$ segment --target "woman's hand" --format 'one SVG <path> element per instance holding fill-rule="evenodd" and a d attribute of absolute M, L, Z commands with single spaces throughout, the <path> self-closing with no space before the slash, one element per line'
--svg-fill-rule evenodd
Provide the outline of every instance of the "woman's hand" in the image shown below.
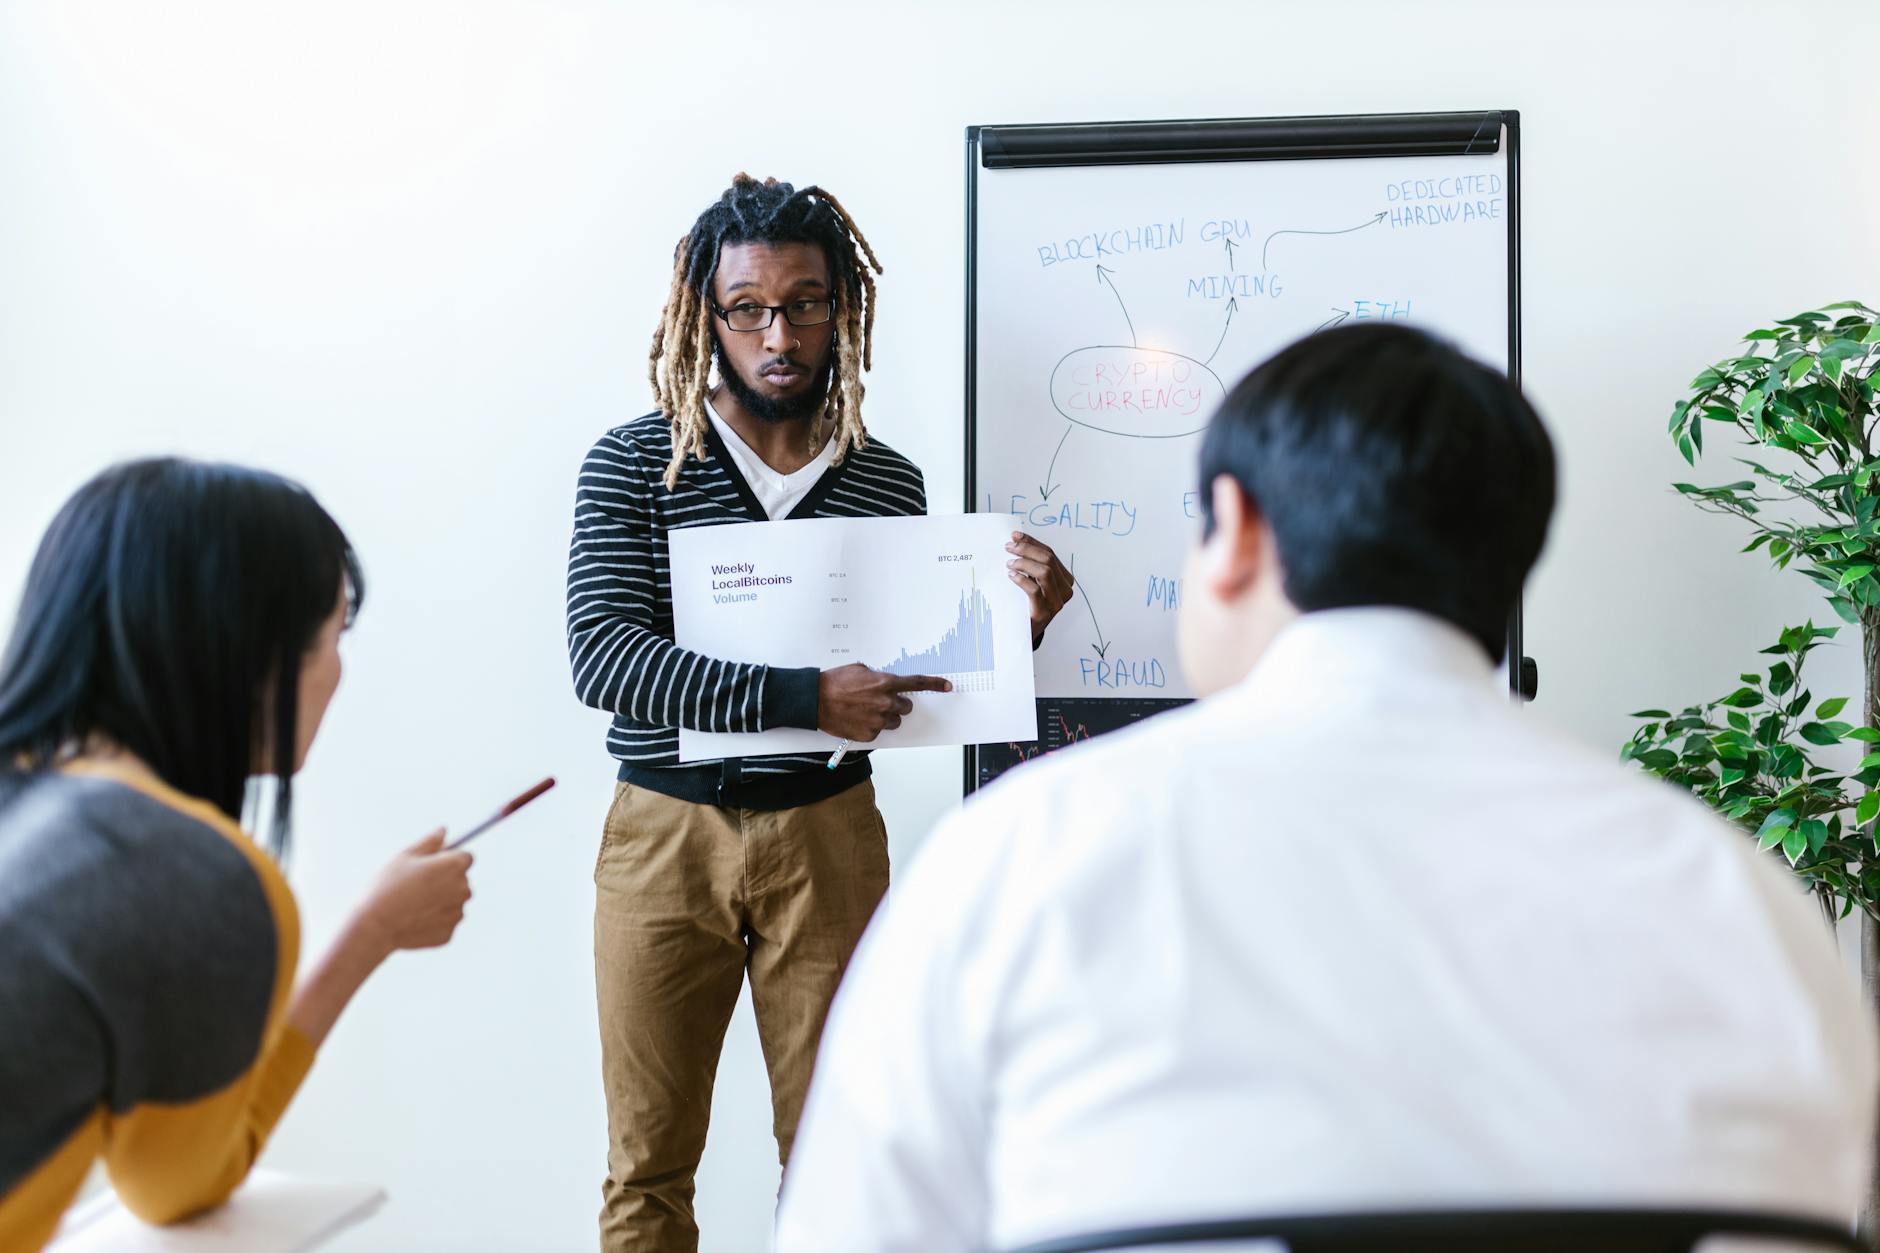
<path fill-rule="evenodd" d="M 474 860 L 469 852 L 443 850 L 445 832 L 439 828 L 396 856 L 381 870 L 357 912 L 358 923 L 383 944 L 386 953 L 441 946 L 451 939 L 472 894 L 466 873 Z"/>
<path fill-rule="evenodd" d="M 286 1021 L 318 1047 L 364 981 L 395 951 L 436 947 L 450 941 L 471 895 L 467 874 L 473 858 L 467 852 L 443 850 L 444 831 L 440 828 L 394 857 L 382 870 L 334 942 L 296 986 Z"/>

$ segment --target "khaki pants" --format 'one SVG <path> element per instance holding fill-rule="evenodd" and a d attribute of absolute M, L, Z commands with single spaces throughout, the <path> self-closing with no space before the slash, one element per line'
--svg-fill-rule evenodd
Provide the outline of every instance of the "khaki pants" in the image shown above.
<path fill-rule="evenodd" d="M 610 1146 L 600 1225 L 604 1253 L 696 1251 L 699 1231 L 692 1210 L 695 1172 L 705 1144 L 715 1073 L 724 1037 L 746 970 L 771 1087 L 774 1130 L 781 1160 L 787 1163 L 828 1008 L 847 963 L 889 881 L 886 835 L 871 783 L 865 782 L 827 800 L 783 811 L 725 809 L 681 800 L 618 783 L 596 863 L 595 968 Z"/>

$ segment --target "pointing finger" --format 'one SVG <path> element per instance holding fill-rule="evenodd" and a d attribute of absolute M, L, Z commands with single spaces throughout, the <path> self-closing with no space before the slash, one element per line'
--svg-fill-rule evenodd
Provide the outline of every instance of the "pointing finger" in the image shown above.
<path fill-rule="evenodd" d="M 889 676 L 888 690 L 894 692 L 926 691 L 947 692 L 952 690 L 951 682 L 938 676 L 923 675 L 907 676 Z"/>

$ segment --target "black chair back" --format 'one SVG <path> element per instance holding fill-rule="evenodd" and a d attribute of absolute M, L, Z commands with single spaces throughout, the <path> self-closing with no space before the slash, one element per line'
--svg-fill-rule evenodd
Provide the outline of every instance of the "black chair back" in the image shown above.
<path fill-rule="evenodd" d="M 1495 1209 L 1467 1211 L 1418 1211 L 1289 1216 L 1156 1225 L 1071 1236 L 1028 1245 L 1015 1253 L 1095 1253 L 1110 1250 L 1262 1239 L 1282 1241 L 1292 1253 L 1635 1253 L 1690 1253 L 1705 1239 L 1736 1236 L 1786 1241 L 1794 1246 L 1864 1253 L 1865 1247 L 1850 1230 L 1814 1219 L 1753 1212 L 1631 1209 L 1599 1210 L 1580 1209 L 1536 1210 Z"/>

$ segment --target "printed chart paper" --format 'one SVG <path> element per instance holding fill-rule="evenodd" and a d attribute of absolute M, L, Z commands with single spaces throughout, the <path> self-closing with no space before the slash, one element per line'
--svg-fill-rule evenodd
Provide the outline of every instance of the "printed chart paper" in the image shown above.
<path fill-rule="evenodd" d="M 901 675 L 941 675 L 953 683 L 952 693 L 910 693 L 914 712 L 866 746 L 870 749 L 1035 739 L 1034 683 L 1027 597 L 1009 577 L 1005 547 L 1017 524 L 1007 515 L 975 514 L 940 517 L 812 519 L 688 528 L 669 534 L 676 643 L 689 650 L 723 659 L 826 670 L 857 662 Z M 758 733 L 713 733 L 680 728 L 681 761 L 834 750 L 839 740 L 819 731 L 783 727 Z"/>

